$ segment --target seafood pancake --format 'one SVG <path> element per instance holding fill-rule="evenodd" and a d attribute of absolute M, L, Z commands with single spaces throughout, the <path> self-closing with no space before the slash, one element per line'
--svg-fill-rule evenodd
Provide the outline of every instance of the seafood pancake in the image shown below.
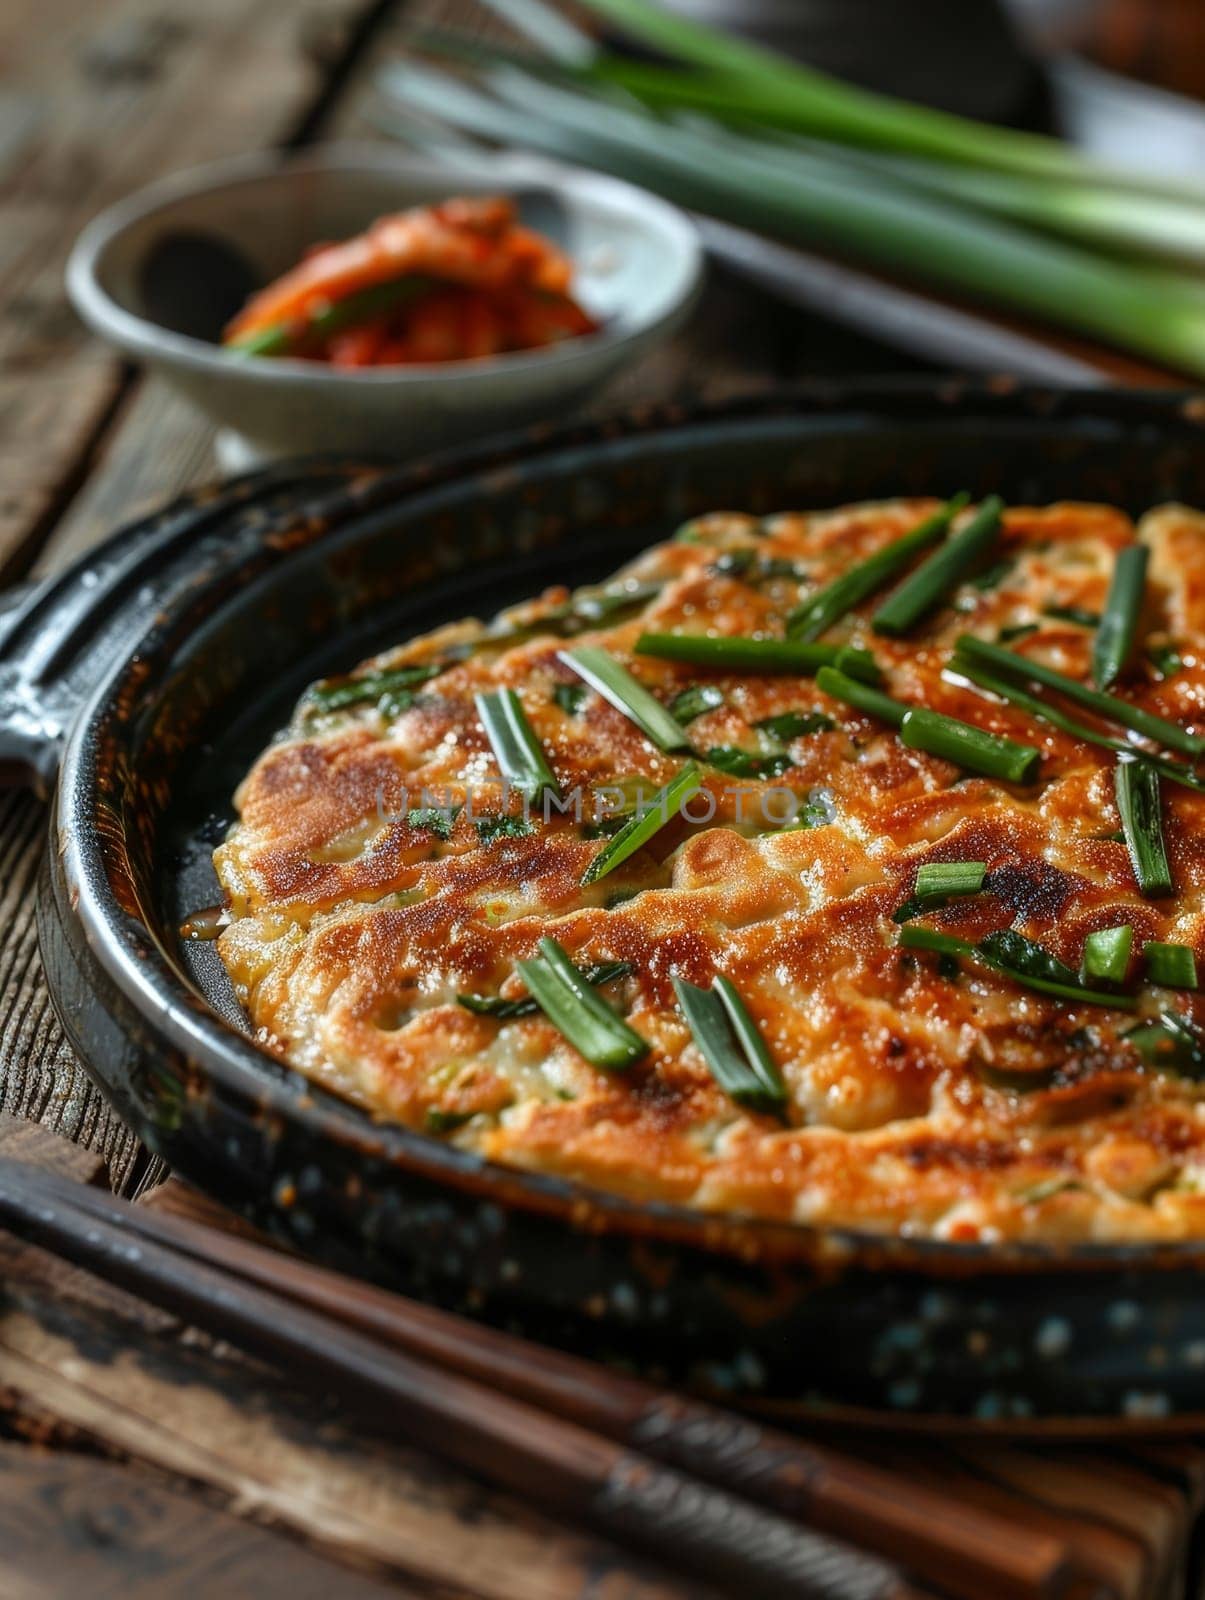
<path fill-rule="evenodd" d="M 262 1044 L 314 1080 L 368 1110 L 506 1164 L 581 1180 L 602 1190 L 765 1218 L 952 1239 L 1172 1239 L 1205 1235 L 1205 1008 L 1195 990 L 1194 952 L 1205 952 L 1205 794 L 1195 772 L 1205 709 L 1205 517 L 1172 505 L 1132 521 L 1104 505 L 961 509 L 891 574 L 867 562 L 940 511 L 937 501 L 901 500 L 809 513 L 704 515 L 594 589 L 552 590 L 493 621 L 450 625 L 313 688 L 238 790 L 238 819 L 215 856 L 231 919 L 218 948 Z M 1123 664 L 1103 703 L 1067 696 L 1065 683 L 1092 689 L 1101 612 L 1117 620 L 1117 557 L 1136 543 L 1150 554 L 1121 629 Z M 972 555 L 940 567 L 923 615 L 884 634 L 874 612 L 974 525 L 989 532 Z M 850 572 L 880 575 L 810 628 L 808 601 Z M 978 731 L 953 744 L 900 715 L 922 707 Z M 974 657 L 965 635 L 1009 652 L 1006 665 Z M 788 659 L 764 646 L 810 633 L 815 641 Z M 687 662 L 651 635 L 689 635 Z"/>

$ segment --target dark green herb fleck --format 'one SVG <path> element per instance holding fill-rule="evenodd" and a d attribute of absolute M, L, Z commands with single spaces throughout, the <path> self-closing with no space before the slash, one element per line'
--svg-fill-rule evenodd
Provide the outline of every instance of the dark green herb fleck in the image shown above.
<path fill-rule="evenodd" d="M 413 689 L 445 670 L 439 665 L 402 667 L 341 680 L 330 680 L 314 685 L 308 692 L 307 698 L 310 705 L 323 712 L 329 712 L 371 702 L 379 702 L 391 696 L 402 710 L 411 702 Z"/>
<path fill-rule="evenodd" d="M 1146 653 L 1149 661 L 1162 678 L 1168 678 L 1183 669 L 1184 662 L 1174 645 L 1168 643 L 1149 645 Z"/>
<path fill-rule="evenodd" d="M 457 805 L 445 808 L 435 807 L 410 809 L 407 813 L 407 822 L 410 827 L 428 831 L 445 841 L 450 838 L 456 819 L 462 807 Z"/>
<path fill-rule="evenodd" d="M 441 1134 L 455 1131 L 471 1120 L 475 1113 L 471 1112 L 453 1112 L 434 1107 L 428 1107 L 425 1116 L 425 1125 L 428 1131 L 437 1134 Z"/>
<path fill-rule="evenodd" d="M 969 580 L 973 587 L 983 592 L 989 591 L 1002 583 L 1012 571 L 1016 563 L 1014 557 L 995 561 Z"/>
<path fill-rule="evenodd" d="M 768 734 L 775 739 L 786 741 L 820 732 L 831 731 L 835 726 L 833 720 L 822 712 L 815 711 L 803 712 L 789 711 L 759 720 L 753 724 L 755 728 Z"/>
<path fill-rule="evenodd" d="M 496 816 L 474 819 L 474 826 L 482 843 L 489 844 L 503 838 L 521 838 L 530 835 L 534 830 L 532 824 L 523 817 L 506 814 Z"/>
<path fill-rule="evenodd" d="M 1139 1025 L 1124 1036 L 1137 1049 L 1149 1067 L 1171 1071 L 1183 1077 L 1198 1080 L 1205 1079 L 1205 1035 L 1197 1025 L 1188 1018 L 1177 1013 L 1164 1011 L 1156 1021 Z"/>
<path fill-rule="evenodd" d="M 765 781 L 778 778 L 795 764 L 787 753 L 761 755 L 745 751 L 735 747 L 714 747 L 706 750 L 694 752 L 698 758 L 729 775 Z"/>
<path fill-rule="evenodd" d="M 669 709 L 671 715 L 678 723 L 685 724 L 705 713 L 718 708 L 724 704 L 724 694 L 718 687 L 711 685 L 691 686 L 681 692 L 670 702 Z"/>
<path fill-rule="evenodd" d="M 1099 613 L 1075 606 L 1065 606 L 1053 604 L 1043 608 L 1043 615 L 1051 619 L 1066 622 L 1086 628 L 1097 628 L 1102 618 Z"/>
<path fill-rule="evenodd" d="M 539 1009 L 536 1001 L 529 996 L 511 999 L 468 993 L 457 994 L 457 1003 L 475 1014 L 492 1016 L 502 1020 L 535 1014 Z M 631 964 L 623 960 L 589 966 L 581 972 L 583 979 L 593 987 L 600 988 L 632 972 Z"/>
<path fill-rule="evenodd" d="M 553 689 L 553 698 L 558 707 L 569 716 L 578 716 L 588 697 L 588 690 L 581 683 L 557 683 Z"/>

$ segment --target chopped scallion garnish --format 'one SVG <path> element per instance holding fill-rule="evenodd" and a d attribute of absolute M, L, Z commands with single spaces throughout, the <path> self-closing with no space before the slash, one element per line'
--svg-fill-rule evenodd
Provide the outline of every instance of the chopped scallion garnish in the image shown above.
<path fill-rule="evenodd" d="M 546 792 L 559 795 L 557 780 L 527 719 L 518 695 L 510 688 L 478 694 L 476 698 L 477 710 L 504 780 L 527 798 L 538 798 Z"/>
<path fill-rule="evenodd" d="M 524 620 L 512 620 L 507 618 L 477 641 L 478 648 L 500 650 L 545 634 L 561 637 L 573 636 L 607 624 L 614 625 L 627 620 L 646 607 L 661 591 L 661 584 L 628 582 L 606 589 L 580 590 L 564 601 L 550 606 Z"/>
<path fill-rule="evenodd" d="M 1133 753 L 1133 746 L 1124 740 L 1104 734 L 1072 717 L 1060 708 L 1041 700 L 1003 676 L 969 660 L 956 656 L 952 664 L 953 670 L 959 675 L 1075 738 L 1128 757 Z M 1205 779 L 1198 778 L 1186 767 L 1166 757 L 1148 755 L 1143 758 L 1163 776 L 1198 792 L 1205 792 Z"/>
<path fill-rule="evenodd" d="M 984 886 L 986 875 L 986 863 L 930 863 L 922 865 L 918 870 L 913 894 L 906 898 L 892 914 L 892 921 L 900 925 L 944 907 L 950 897 L 979 893 Z"/>
<path fill-rule="evenodd" d="M 964 492 L 954 497 L 911 531 L 859 563 L 795 608 L 787 618 L 787 636 L 802 641 L 812 641 L 888 582 L 922 550 L 934 543 L 945 534 L 953 518 L 968 503 L 969 495 Z"/>
<path fill-rule="evenodd" d="M 1161 795 L 1159 773 L 1146 761 L 1121 759 L 1117 765 L 1115 777 L 1115 794 L 1126 842 L 1138 887 L 1144 895 L 1155 897 L 1171 894 L 1174 887 L 1163 835 Z"/>
<path fill-rule="evenodd" d="M 651 1046 L 610 1008 L 555 940 L 547 937 L 540 939 L 538 958 L 517 962 L 517 968 L 539 1008 L 589 1063 L 608 1070 L 622 1071 L 644 1057 Z"/>
<path fill-rule="evenodd" d="M 627 614 L 642 609 L 662 592 L 662 584 L 654 582 L 621 584 L 609 589 L 580 592 L 567 603 L 567 618 L 584 624 L 616 623 Z M 561 620 L 560 608 L 554 614 L 554 620 Z"/>
<path fill-rule="evenodd" d="M 581 880 L 584 887 L 607 875 L 647 843 L 670 820 L 672 815 L 700 788 L 701 779 L 698 767 L 692 762 L 686 764 L 652 800 L 647 809 L 634 815 L 608 842 L 593 859 Z"/>
<path fill-rule="evenodd" d="M 726 671 L 813 675 L 824 666 L 835 666 L 855 677 L 871 682 L 879 682 L 880 674 L 870 652 L 856 648 L 789 640 L 666 633 L 645 633 L 636 641 L 635 650 L 638 654 Z"/>
<path fill-rule="evenodd" d="M 876 612 L 872 620 L 875 631 L 893 637 L 905 634 L 943 601 L 949 593 L 988 551 L 997 539 L 1004 505 L 999 497 L 993 495 L 984 500 L 965 526 L 948 540 L 924 562 Z"/>
<path fill-rule="evenodd" d="M 751 584 L 778 579 L 791 579 L 800 582 L 807 578 L 806 572 L 789 559 L 763 556 L 751 549 L 744 549 L 721 555 L 707 570 L 713 575 L 740 578 Z"/>
<path fill-rule="evenodd" d="M 1196 990 L 1198 986 L 1197 970 L 1194 950 L 1182 944 L 1149 941 L 1144 943 L 1143 950 L 1149 980 L 1154 984 L 1165 987 Z"/>
<path fill-rule="evenodd" d="M 703 761 L 730 775 L 768 781 L 781 776 L 794 765 L 790 755 L 784 751 L 767 754 L 746 751 L 737 747 L 725 746 L 696 750 L 695 754 Z"/>
<path fill-rule="evenodd" d="M 437 665 L 415 665 L 365 674 L 347 679 L 324 681 L 312 686 L 307 695 L 308 702 L 325 713 L 367 702 L 379 702 L 386 697 L 410 698 L 414 688 L 440 673 L 445 668 Z"/>
<path fill-rule="evenodd" d="M 982 862 L 941 862 L 922 864 L 918 869 L 915 882 L 915 893 L 919 896 L 963 896 L 980 893 L 986 876 L 986 864 Z"/>
<path fill-rule="evenodd" d="M 1081 970 L 1082 979 L 1118 983 L 1124 982 L 1127 973 L 1134 937 L 1133 927 L 1128 924 L 1094 932 L 1088 935 L 1084 943 Z"/>
<path fill-rule="evenodd" d="M 905 746 L 948 760 L 967 770 L 1017 784 L 1032 782 L 1041 755 L 1037 749 L 985 731 L 951 717 L 922 708 L 908 709 L 900 725 L 899 736 Z"/>
<path fill-rule="evenodd" d="M 717 1083 L 734 1101 L 758 1110 L 780 1112 L 787 1101 L 787 1089 L 780 1072 L 736 989 L 726 977 L 717 977 L 710 991 L 675 977 L 673 983 L 681 1010 L 698 1048 Z"/>
<path fill-rule="evenodd" d="M 985 967 L 1039 993 L 1074 1003 L 1096 1004 L 1131 1011 L 1136 1003 L 1132 997 L 1093 990 L 1078 983 L 1076 975 L 1041 948 L 1007 930 L 1005 934 L 989 936 L 977 944 L 909 923 L 900 929 L 900 945 L 906 948 L 923 950 Z"/>
<path fill-rule="evenodd" d="M 1099 689 L 1108 690 L 1121 673 L 1132 651 L 1143 598 L 1149 552 L 1147 545 L 1135 544 L 1122 549 L 1117 555 L 1104 613 L 1101 618 L 1093 649 L 1093 677 Z"/>
<path fill-rule="evenodd" d="M 997 672 L 1051 688 L 1099 716 L 1136 732 L 1167 748 L 1192 756 L 1205 753 L 1205 739 L 1187 732 L 1179 726 L 1109 694 L 1094 689 L 1042 663 L 974 636 L 963 634 L 956 641 L 954 669 L 961 672 L 964 662 L 980 663 Z"/>
<path fill-rule="evenodd" d="M 817 675 L 817 686 L 832 697 L 898 727 L 904 745 L 954 762 L 968 770 L 1017 783 L 1028 783 L 1040 758 L 1039 750 L 987 732 L 943 714 L 909 706 L 849 678 L 834 669 L 825 667 Z"/>
<path fill-rule="evenodd" d="M 612 705 L 631 720 L 657 746 L 667 752 L 688 749 L 690 741 L 687 733 L 665 707 L 613 657 L 600 647 L 584 646 L 576 650 L 561 652 L 559 658 Z"/>
<path fill-rule="evenodd" d="M 908 711 L 909 707 L 870 686 L 856 680 L 834 667 L 823 667 L 816 674 L 816 686 L 831 698 L 851 706 L 857 710 L 876 717 L 898 728 Z"/>

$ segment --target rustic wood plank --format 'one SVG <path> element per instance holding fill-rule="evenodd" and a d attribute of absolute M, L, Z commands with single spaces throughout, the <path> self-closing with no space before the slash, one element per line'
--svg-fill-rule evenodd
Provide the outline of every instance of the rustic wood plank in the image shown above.
<path fill-rule="evenodd" d="M 0 479 L 9 487 L 0 503 L 0 564 L 13 571 L 69 499 L 129 381 L 116 358 L 104 353 L 77 323 L 65 300 L 61 273 L 78 229 L 101 207 L 163 173 L 289 138 L 309 119 L 332 70 L 329 39 L 382 9 L 380 0 L 334 0 L 319 12 L 287 0 L 207 0 L 204 6 L 148 0 L 9 0 L 0 13 L 0 87 L 22 111 L 0 120 L 0 357 L 8 377 L 0 408 Z"/>
<path fill-rule="evenodd" d="M 1145 1542 L 1101 1519 L 1051 1507 L 1036 1494 L 1006 1482 L 988 1464 L 960 1465 L 944 1444 L 923 1445 L 910 1437 L 897 1440 L 886 1435 L 866 1437 L 859 1446 L 859 1453 L 887 1468 L 907 1473 L 913 1481 L 1016 1522 L 1018 1539 L 1046 1533 L 1066 1541 L 1075 1553 L 1077 1563 L 1097 1577 L 1105 1592 L 1122 1600 L 1150 1600 L 1157 1593 L 1155 1563 Z M 1050 1454 L 1057 1459 L 1057 1446 L 1050 1446 Z"/>
<path fill-rule="evenodd" d="M 617 1600 L 705 1600 L 699 1585 L 682 1586 L 603 1540 L 563 1528 L 394 1440 L 363 1431 L 324 1397 L 298 1391 L 227 1349 L 141 1315 L 138 1307 L 33 1250 L 9 1246 L 0 1262 L 6 1302 L 0 1317 L 0 1385 L 118 1453 L 205 1486 L 239 1514 L 293 1533 L 331 1556 L 395 1573 L 423 1591 L 471 1595 L 476 1600 L 577 1600 L 584 1594 Z"/>
<path fill-rule="evenodd" d="M 314 123 L 363 28 L 389 10 L 389 0 L 339 0 L 320 9 L 281 0 L 209 0 L 202 8 L 177 0 L 11 0 L 0 12 L 0 364 L 0 572 L 11 577 L 61 516 L 90 468 L 98 468 L 79 524 L 94 539 L 130 514 L 133 504 L 160 499 L 209 472 L 209 435 L 186 406 L 139 382 L 79 326 L 65 301 L 61 270 L 75 233 L 101 206 L 162 172 L 294 137 Z M 125 1188 L 146 1169 L 139 1145 L 101 1100 L 63 1040 L 49 1004 L 36 951 L 32 897 L 44 826 L 44 810 L 26 796 L 0 799 L 0 1112 L 41 1120 L 104 1154 L 115 1188 Z M 111 469 L 107 463 L 115 435 L 130 442 Z M 80 534 L 64 538 L 62 559 L 83 545 Z"/>
<path fill-rule="evenodd" d="M 158 379 L 149 376 L 128 396 L 121 424 L 106 441 L 104 455 L 42 547 L 32 570 L 37 577 L 52 572 L 97 544 L 118 527 L 174 497 L 185 488 L 217 476 L 212 450 L 216 429 Z"/>
<path fill-rule="evenodd" d="M 198 1495 L 169 1488 L 151 1471 L 119 1462 L 60 1452 L 35 1456 L 19 1446 L 0 1443 L 0 1547 L 4 1552 L 3 1591 L 8 1600 L 44 1600 L 50 1596 L 84 1592 L 93 1600 L 161 1600 L 166 1594 L 188 1595 L 190 1600 L 227 1600 L 238 1594 L 306 1600 L 326 1600 L 335 1593 L 343 1600 L 419 1600 L 419 1590 L 392 1578 L 375 1578 L 338 1566 L 290 1540 L 209 1505 Z"/>
<path fill-rule="evenodd" d="M 0 1114 L 0 1156 L 25 1162 L 60 1177 L 69 1178 L 82 1184 L 107 1183 L 107 1172 L 103 1159 L 97 1152 L 73 1143 L 44 1125 Z"/>
<path fill-rule="evenodd" d="M 35 884 L 45 841 L 45 808 L 29 795 L 0 794 L 0 1113 L 41 1122 L 102 1156 L 115 1188 L 124 1189 L 140 1167 L 140 1145 L 99 1095 L 64 1040 L 46 990 L 36 943 Z"/>
<path fill-rule="evenodd" d="M 1055 1510 L 1099 1521 L 1131 1537 L 1147 1549 L 1152 1584 L 1163 1584 L 1180 1561 L 1190 1532 L 1190 1509 L 1185 1494 L 1133 1466 L 1109 1459 L 1107 1452 L 1069 1448 L 1052 1452 L 998 1444 L 960 1443 L 951 1450 L 951 1461 L 963 1460 L 972 1467 Z"/>

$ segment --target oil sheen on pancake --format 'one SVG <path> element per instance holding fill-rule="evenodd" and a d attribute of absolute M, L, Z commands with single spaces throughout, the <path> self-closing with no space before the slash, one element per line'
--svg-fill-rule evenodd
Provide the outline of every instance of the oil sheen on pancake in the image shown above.
<path fill-rule="evenodd" d="M 1006 508 L 993 548 L 901 639 L 875 633 L 871 614 L 925 555 L 821 634 L 823 644 L 869 649 L 882 672 L 880 692 L 1038 749 L 1041 762 L 1026 785 L 984 776 L 904 744 L 890 722 L 821 692 L 813 675 L 689 665 L 636 652 L 642 633 L 781 639 L 801 601 L 917 526 L 939 503 L 915 498 L 762 518 L 723 512 L 701 517 L 591 590 L 556 589 L 489 622 L 465 621 L 417 639 L 310 693 L 238 790 L 238 820 L 215 856 L 231 919 L 218 948 L 263 1046 L 380 1119 L 398 1121 L 501 1163 L 580 1180 L 602 1191 L 781 1221 L 957 1240 L 1166 1240 L 1205 1235 L 1205 1006 L 1194 990 L 1154 983 L 1142 951 L 1149 941 L 1205 952 L 1205 794 L 1165 776 L 1158 787 L 1173 893 L 1141 892 L 1115 797 L 1116 752 L 971 684 L 950 667 L 956 638 L 970 633 L 1091 684 L 1093 643 L 1118 552 L 1138 540 L 1151 550 L 1136 644 L 1111 693 L 1191 731 L 1205 730 L 1205 516 L 1171 505 L 1138 521 L 1102 504 Z M 649 1048 L 624 1071 L 594 1067 L 529 997 L 518 965 L 550 935 L 582 972 L 623 964 L 597 991 Z M 737 1103 L 712 1073 L 675 997 L 675 977 L 704 989 L 729 978 L 787 1090 L 778 1108 Z M 1105 929 L 1133 929 L 1125 979 L 1089 1002 L 1028 987 L 1006 968 L 905 946 L 902 931 L 917 925 L 970 943 L 1009 930 L 1079 985 L 1086 938 Z M 582 804 L 547 816 L 504 789 L 476 697 L 512 688 L 561 792 Z M 560 658 L 584 645 L 602 648 L 683 723 L 691 750 L 664 751 Z M 612 872 L 582 886 L 628 807 L 664 787 L 693 757 L 705 789 Z M 914 906 L 919 868 L 968 861 L 985 866 L 980 890 Z M 1144 751 L 1143 742 L 1048 693 L 1066 715 Z"/>

